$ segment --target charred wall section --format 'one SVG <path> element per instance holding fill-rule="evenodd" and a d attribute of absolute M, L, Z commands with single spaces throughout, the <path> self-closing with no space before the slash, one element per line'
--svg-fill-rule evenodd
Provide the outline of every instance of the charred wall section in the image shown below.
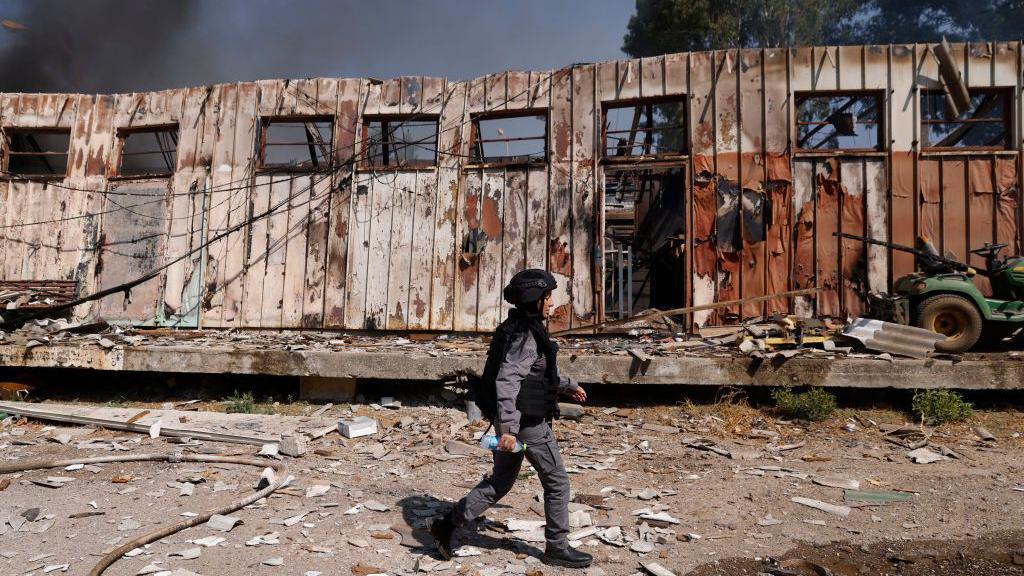
<path fill-rule="evenodd" d="M 745 305 L 694 315 L 693 324 L 722 323 L 781 311 L 843 318 L 863 311 L 867 289 L 884 290 L 914 266 L 910 256 L 832 236 L 841 231 L 907 244 L 924 233 L 965 259 L 967 247 L 1000 240 L 1020 252 L 1021 50 L 1019 43 L 981 43 L 951 47 L 961 74 L 970 88 L 1005 88 L 1009 91 L 1008 146 L 997 150 L 929 150 L 921 143 L 921 92 L 941 87 L 934 51 L 927 45 L 857 46 L 703 52 L 581 65 L 549 72 L 504 72 L 460 83 L 437 78 L 275 80 L 120 95 L 0 94 L 0 126 L 70 131 L 67 176 L 44 179 L 8 177 L 0 181 L 0 280 L 76 279 L 83 295 L 166 265 L 159 277 L 130 291 L 75 310 L 78 317 L 100 316 L 137 323 L 199 327 L 489 330 L 505 316 L 501 287 L 519 267 L 547 267 L 560 281 L 553 329 L 584 326 L 603 319 L 603 104 L 684 95 L 688 104 L 689 154 L 677 164 L 687 173 L 682 301 L 697 305 L 820 285 L 820 296 Z M 800 150 L 795 141 L 795 93 L 871 90 L 882 95 L 881 148 L 872 151 Z M 364 151 L 363 118 L 391 115 L 437 117 L 437 163 L 431 167 L 369 169 L 358 161 Z M 262 123 L 266 118 L 333 118 L 331 170 L 268 170 L 260 166 Z M 472 160 L 472 119 L 480 114 L 544 115 L 547 123 L 547 157 L 541 162 L 493 165 Z M 177 126 L 178 138 L 173 175 L 157 178 L 115 177 L 119 132 L 145 126 Z"/>

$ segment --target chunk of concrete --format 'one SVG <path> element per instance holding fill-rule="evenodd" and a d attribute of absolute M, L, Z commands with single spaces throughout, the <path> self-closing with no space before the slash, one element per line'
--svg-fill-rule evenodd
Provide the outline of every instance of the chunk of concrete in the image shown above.
<path fill-rule="evenodd" d="M 279 447 L 280 453 L 291 457 L 300 457 L 306 454 L 307 449 L 305 436 L 300 435 L 283 435 Z"/>
<path fill-rule="evenodd" d="M 339 420 L 338 428 L 340 433 L 347 438 L 354 438 L 376 434 L 378 430 L 377 421 L 371 418 L 364 416 L 360 416 L 349 420 Z"/>

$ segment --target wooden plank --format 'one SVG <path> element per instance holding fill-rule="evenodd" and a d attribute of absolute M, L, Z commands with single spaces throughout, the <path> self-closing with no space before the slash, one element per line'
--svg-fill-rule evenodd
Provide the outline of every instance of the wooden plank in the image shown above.
<path fill-rule="evenodd" d="M 113 96 L 100 95 L 96 97 L 93 128 L 90 133 L 85 162 L 85 176 L 89 183 L 89 188 L 99 191 L 106 190 L 106 166 L 113 146 L 114 136 L 114 117 L 116 101 Z M 95 216 L 83 219 L 83 244 L 87 246 L 86 256 L 78 267 L 79 293 L 86 294 L 93 292 L 97 289 L 98 281 L 96 270 L 99 263 L 97 246 L 101 233 L 101 215 L 105 202 L 105 194 L 98 193 L 86 193 L 84 212 Z M 83 320 L 93 315 L 98 309 L 98 303 L 88 303 L 75 308 L 72 317 L 77 320 Z"/>
<path fill-rule="evenodd" d="M 250 197 L 255 167 L 256 140 L 260 123 L 256 115 L 257 91 L 254 83 L 239 83 L 237 87 L 237 101 L 230 163 L 231 167 L 227 195 L 228 212 L 227 216 L 229 226 L 234 227 L 244 222 L 249 217 Z M 232 233 L 224 239 L 222 319 L 222 326 L 238 326 L 241 322 L 245 286 L 244 279 L 248 226 Z"/>
<path fill-rule="evenodd" d="M 478 291 L 478 279 L 481 267 L 479 254 L 474 251 L 474 246 L 478 250 L 481 246 L 483 231 L 481 225 L 481 205 L 483 185 L 483 178 L 480 170 L 464 171 L 462 188 L 458 197 L 458 226 L 456 239 L 458 243 L 457 253 L 459 257 L 457 269 L 457 285 L 455 293 L 454 328 L 460 331 L 472 331 L 477 329 Z"/>
<path fill-rule="evenodd" d="M 714 65 L 709 52 L 691 53 L 689 65 L 690 88 L 689 111 L 692 128 L 693 174 L 691 211 L 693 247 L 691 279 L 692 303 L 696 305 L 708 304 L 717 300 L 716 265 L 717 256 L 713 241 L 716 217 L 714 167 L 714 94 L 713 89 Z M 696 312 L 693 316 L 693 326 L 698 328 L 706 324 L 711 316 L 712 310 Z"/>
<path fill-rule="evenodd" d="M 892 195 L 889 221 L 891 242 L 909 245 L 913 245 L 917 230 L 915 194 L 916 157 L 913 152 L 918 138 L 916 76 L 915 52 L 913 46 L 893 45 L 890 50 L 891 102 L 889 108 L 889 122 L 887 128 L 887 136 L 890 143 L 890 162 Z M 891 262 L 890 281 L 914 270 L 914 257 L 907 253 L 890 251 L 889 257 Z"/>
<path fill-rule="evenodd" d="M 485 77 L 485 111 L 501 111 L 506 109 L 507 96 L 507 74 L 503 72 L 501 73 L 491 74 Z"/>
<path fill-rule="evenodd" d="M 791 157 L 788 153 L 792 103 L 789 92 L 787 59 L 789 51 L 785 49 L 767 49 L 764 53 L 764 131 L 767 190 L 771 203 L 771 225 L 767 229 L 766 290 L 770 293 L 780 293 L 790 289 L 790 262 L 793 232 L 792 189 L 792 174 Z M 791 308 L 787 300 L 777 299 L 766 303 L 766 313 L 788 313 Z"/>
<path fill-rule="evenodd" d="M 423 92 L 423 79 L 419 76 L 403 76 L 401 79 L 401 99 L 399 107 L 400 113 L 405 114 L 412 114 L 420 111 Z"/>
<path fill-rule="evenodd" d="M 209 218 L 204 279 L 204 304 L 202 312 L 203 326 L 214 327 L 223 326 L 223 308 L 226 265 L 227 244 L 225 239 L 210 241 L 230 227 L 229 211 L 232 192 L 232 167 L 234 152 L 234 137 L 238 100 L 238 88 L 236 84 L 224 84 L 217 87 L 212 100 L 215 113 L 214 121 L 216 137 L 213 143 L 211 173 L 212 191 L 210 195 Z"/>
<path fill-rule="evenodd" d="M 822 91 L 838 89 L 839 74 L 839 68 L 838 49 L 835 47 L 811 47 L 813 66 L 811 82 L 813 90 Z"/>
<path fill-rule="evenodd" d="M 386 325 L 387 305 L 390 299 L 388 292 L 388 282 L 392 256 L 390 248 L 391 236 L 397 232 L 392 225 L 394 209 L 398 193 L 392 179 L 377 175 L 372 178 L 369 218 L 368 260 L 366 291 L 366 306 L 365 329 L 370 330 L 384 329 Z"/>
<path fill-rule="evenodd" d="M 324 311 L 328 241 L 330 222 L 330 212 L 336 177 L 334 173 L 318 175 L 312 191 L 309 222 L 307 232 L 306 274 L 303 289 L 302 328 L 321 328 L 324 323 Z M 314 114 L 332 117 L 332 131 L 337 123 L 338 81 L 331 79 L 318 79 L 317 98 Z M 332 137 L 332 142 L 336 147 L 337 143 Z M 330 170 L 338 170 L 337 165 Z"/>
<path fill-rule="evenodd" d="M 468 153 L 468 117 L 466 113 L 467 84 L 463 82 L 449 83 L 445 89 L 444 105 L 441 112 L 439 134 L 438 185 L 434 212 L 436 225 L 433 242 L 433 258 L 429 327 L 435 330 L 454 330 L 456 288 L 456 265 L 462 236 L 456 233 L 456 222 L 461 220 L 459 185 L 461 178 L 461 157 Z"/>
<path fill-rule="evenodd" d="M 868 283 L 867 270 L 867 244 L 858 240 L 840 239 L 840 270 L 842 317 L 859 317 L 867 308 L 866 296 Z M 867 236 L 865 212 L 866 192 L 866 179 L 865 160 L 858 158 L 844 158 L 840 166 L 841 180 L 839 200 L 840 204 L 839 232 Z"/>
<path fill-rule="evenodd" d="M 259 328 L 263 321 L 263 288 L 268 270 L 268 218 L 260 218 L 252 222 L 247 229 L 249 247 L 247 251 L 243 289 L 243 303 L 241 325 L 248 328 Z M 261 214 L 269 210 L 275 176 L 270 174 L 262 174 L 254 177 L 252 189 L 249 195 L 250 213 Z"/>
<path fill-rule="evenodd" d="M 504 240 L 503 229 L 505 194 L 505 170 L 500 168 L 483 170 L 481 202 L 481 228 L 487 240 L 480 258 L 478 289 L 477 330 L 493 330 L 500 321 L 503 283 L 502 257 Z"/>
<path fill-rule="evenodd" d="M 572 284 L 574 270 L 571 245 L 572 233 L 568 218 L 572 213 L 571 164 L 570 142 L 572 133 L 571 83 L 572 79 L 572 68 L 565 68 L 554 73 L 551 82 L 551 99 L 549 118 L 548 138 L 551 160 L 549 190 L 548 271 L 555 277 L 558 287 L 553 294 L 554 309 L 549 320 L 549 330 L 555 331 L 570 328 L 572 313 L 572 292 L 569 288 Z M 632 84 L 638 94 L 638 70 L 634 71 Z"/>
<path fill-rule="evenodd" d="M 381 86 L 381 97 L 380 95 L 378 114 L 397 114 L 401 112 L 401 78 L 392 78 L 394 79 L 385 80 Z"/>
<path fill-rule="evenodd" d="M 369 247 L 371 223 L 373 186 L 375 181 L 372 172 L 357 172 L 354 176 L 355 182 L 350 203 L 349 227 L 347 286 L 345 301 L 344 327 L 352 329 L 362 329 L 367 326 L 366 306 L 368 289 L 367 282 L 371 257 Z M 364 85 L 360 93 L 360 102 L 361 115 L 376 114 L 380 108 L 381 84 L 372 82 Z M 358 156 L 361 150 L 360 144 L 361 136 L 357 133 L 355 137 L 356 144 L 353 152 Z"/>
<path fill-rule="evenodd" d="M 266 219 L 266 237 L 265 274 L 263 279 L 261 315 L 260 326 L 264 328 L 277 328 L 282 327 L 283 310 L 285 294 L 285 281 L 289 215 L 289 198 L 293 191 L 291 178 L 278 174 L 271 177 L 270 194 L 267 210 L 275 209 Z"/>
<path fill-rule="evenodd" d="M 431 77 L 423 77 L 421 81 L 421 93 L 419 106 L 412 109 L 415 112 L 433 115 L 439 115 L 443 107 L 445 95 L 445 81 L 443 78 Z"/>
<path fill-rule="evenodd" d="M 656 97 L 660 97 L 665 95 L 665 55 L 646 58 L 641 58 L 640 62 L 641 76 L 641 97 L 645 98 Z"/>
<path fill-rule="evenodd" d="M 616 100 L 634 99 L 640 97 L 642 77 L 642 68 L 640 59 L 632 59 L 628 60 L 618 60 L 617 65 Z"/>
<path fill-rule="evenodd" d="M 867 236 L 877 240 L 888 241 L 888 202 L 886 184 L 886 173 L 884 160 L 874 159 L 865 159 L 865 176 L 866 216 Z M 867 246 L 868 261 L 867 272 L 869 290 L 877 293 L 889 292 L 888 282 L 889 256 L 887 249 L 880 246 Z"/>
<path fill-rule="evenodd" d="M 508 284 L 514 274 L 526 268 L 527 242 L 527 200 L 530 169 L 508 168 L 505 173 L 502 244 L 502 273 L 500 283 L 502 287 Z M 499 319 L 505 319 L 510 305 L 501 297 Z"/>
<path fill-rule="evenodd" d="M 528 108 L 548 108 L 550 103 L 550 93 L 552 72 L 547 71 L 541 72 L 531 72 L 530 77 L 531 86 L 529 94 L 529 99 Z"/>
<path fill-rule="evenodd" d="M 430 309 L 433 272 L 433 249 L 438 220 L 435 214 L 435 203 L 438 195 L 437 184 L 437 172 L 422 171 L 417 173 L 413 212 L 412 249 L 410 268 L 408 308 L 408 329 L 413 330 L 421 330 L 430 328 Z"/>
<path fill-rule="evenodd" d="M 969 200 L 966 187 L 967 183 L 966 161 L 961 158 L 944 158 L 941 163 L 942 203 L 942 229 L 941 244 L 939 249 L 942 254 L 951 251 L 960 259 L 966 260 L 968 256 L 968 243 L 970 211 Z"/>
<path fill-rule="evenodd" d="M 993 63 L 995 54 L 993 43 L 987 42 L 972 42 L 963 45 L 965 58 L 964 67 L 965 79 L 969 87 L 990 87 L 994 85 L 993 70 Z"/>
<path fill-rule="evenodd" d="M 920 161 L 918 179 L 920 196 L 919 201 L 919 218 L 921 234 L 933 243 L 935 247 L 941 251 L 943 234 L 942 223 L 942 185 L 941 158 L 925 158 Z"/>
<path fill-rule="evenodd" d="M 530 73 L 521 71 L 509 71 L 507 74 L 507 99 L 506 108 L 510 110 L 521 110 L 529 107 L 531 87 L 530 80 Z"/>
<path fill-rule="evenodd" d="M 838 57 L 839 90 L 860 90 L 865 88 L 865 68 L 864 64 L 865 50 L 865 46 L 841 46 L 837 47 Z"/>
<path fill-rule="evenodd" d="M 816 163 L 815 186 L 815 253 L 817 285 L 824 290 L 817 295 L 817 315 L 840 319 L 842 310 L 840 293 L 841 289 L 839 245 L 841 241 L 833 234 L 838 231 L 841 218 L 840 196 L 841 192 L 841 166 L 835 158 Z"/>
<path fill-rule="evenodd" d="M 390 183 L 391 193 L 390 207 L 392 212 L 390 232 L 384 249 L 389 252 L 390 261 L 385 282 L 387 293 L 384 315 L 385 326 L 390 330 L 405 330 L 408 326 L 408 309 L 410 298 L 409 283 L 411 272 L 411 260 L 413 241 L 417 175 L 415 171 L 404 171 L 385 175 L 380 175 L 380 179 Z M 382 222 L 379 230 L 384 231 L 386 223 Z"/>
<path fill-rule="evenodd" d="M 206 88 L 191 88 L 184 91 L 175 174 L 172 181 L 171 216 L 167 252 L 174 258 L 191 252 L 204 237 L 205 168 L 197 164 L 197 152 L 202 143 L 204 126 L 203 117 L 203 104 L 208 93 Z M 197 326 L 200 284 L 196 264 L 200 259 L 200 254 L 194 253 L 188 257 L 170 265 L 165 272 L 162 307 L 164 316 L 172 325 Z"/>
<path fill-rule="evenodd" d="M 95 97 L 87 95 L 76 96 L 70 116 L 75 120 L 71 128 L 67 185 L 78 190 L 67 190 L 65 196 L 66 209 L 65 214 L 69 217 L 77 217 L 86 214 L 87 193 L 82 191 L 90 189 L 84 170 L 90 130 L 93 122 L 95 107 Z M 64 221 L 61 225 L 59 234 L 61 255 L 60 279 L 75 280 L 78 264 L 87 258 L 88 246 L 83 239 L 83 222 L 81 218 Z M 2 251 L 4 247 L 0 246 L 0 261 L 3 260 Z M 4 233 L 11 233 L 6 228 Z"/>
<path fill-rule="evenodd" d="M 967 159 L 967 166 L 966 190 L 968 206 L 968 223 L 966 249 L 978 248 L 987 243 L 994 243 L 996 238 L 996 207 L 995 158 L 975 157 Z M 977 268 L 984 268 L 986 263 L 983 257 L 967 252 L 962 256 L 968 264 Z M 988 279 L 979 275 L 973 280 L 987 297 L 992 295 L 991 285 Z"/>
<path fill-rule="evenodd" d="M 992 81 L 994 86 L 1005 87 L 1016 87 L 1017 83 L 1017 65 L 1018 61 L 1017 46 L 1017 42 L 1004 42 L 994 42 L 995 50 L 992 65 L 993 76 Z"/>
<path fill-rule="evenodd" d="M 741 293 L 743 298 L 762 296 L 766 293 L 767 257 L 767 244 L 762 237 L 756 235 L 757 230 L 747 230 L 748 217 L 752 224 L 758 214 L 763 223 L 768 207 L 765 180 L 765 159 L 764 108 L 763 95 L 764 85 L 762 50 L 740 50 L 740 77 L 739 107 L 741 166 L 740 172 L 742 184 L 741 214 L 744 224 L 742 239 Z M 764 316 L 764 303 L 748 303 L 741 306 L 741 314 L 743 318 Z"/>
<path fill-rule="evenodd" d="M 595 102 L 595 70 L 593 66 L 580 66 L 573 69 L 572 86 L 572 124 L 573 128 L 572 147 L 572 303 L 573 316 L 571 322 L 573 327 L 595 323 L 597 319 L 595 299 L 599 281 L 594 271 L 596 263 L 594 245 L 597 237 L 598 221 L 596 196 L 599 189 L 595 181 L 595 152 L 598 135 L 594 128 L 599 122 L 598 108 Z"/>
<path fill-rule="evenodd" d="M 305 286 L 310 206 L 314 183 L 326 177 L 315 174 L 309 175 L 292 175 L 288 196 L 286 232 L 284 238 L 284 271 L 280 326 L 284 328 L 301 328 Z"/>
<path fill-rule="evenodd" d="M 600 102 L 613 102 L 617 100 L 617 82 L 618 78 L 617 65 L 617 61 L 609 61 L 596 64 L 597 90 L 597 97 Z"/>
<path fill-rule="evenodd" d="M 796 229 L 794 233 L 793 268 L 792 285 L 795 290 L 816 287 L 815 246 L 815 161 L 811 159 L 799 159 L 794 162 L 794 174 L 793 183 L 794 187 L 793 212 Z M 794 297 L 793 314 L 804 317 L 814 316 L 814 299 L 808 296 Z"/>
<path fill-rule="evenodd" d="M 548 221 L 548 171 L 546 167 L 531 167 L 528 171 L 526 187 L 527 198 L 525 220 L 525 234 L 526 254 L 525 267 L 545 269 L 547 261 L 546 252 Z"/>
<path fill-rule="evenodd" d="M 166 202 L 155 202 L 136 206 L 130 211 L 119 210 L 104 215 L 104 243 L 100 255 L 103 265 L 99 283 L 100 289 L 106 289 L 135 279 L 158 267 L 162 259 L 166 225 Z M 161 283 L 159 278 L 154 278 L 130 289 L 130 299 L 120 294 L 101 299 L 99 307 L 103 318 L 112 321 L 126 321 L 136 324 L 149 323 L 156 315 L 156 309 Z M 130 181 L 118 183 L 108 188 L 113 191 L 130 191 L 138 200 L 165 199 L 169 191 L 169 183 L 165 178 L 145 181 Z"/>
<path fill-rule="evenodd" d="M 688 63 L 687 54 L 676 53 L 674 54 L 669 54 L 665 56 L 665 74 L 664 79 L 665 91 L 665 95 L 670 96 L 680 96 L 684 95 L 688 92 L 687 81 L 687 73 Z"/>
<path fill-rule="evenodd" d="M 865 89 L 885 89 L 889 88 L 888 54 L 888 46 L 869 45 L 864 47 L 863 58 L 862 81 Z M 890 100 L 891 94 L 887 91 L 884 96 L 885 103 Z"/>
<path fill-rule="evenodd" d="M 330 223 L 327 243 L 326 270 L 324 301 L 324 328 L 346 328 L 346 302 L 348 290 L 348 262 L 351 220 L 351 200 L 355 186 L 354 165 L 356 154 L 356 135 L 359 124 L 359 113 L 360 93 L 364 82 L 357 80 L 341 80 L 338 85 L 337 116 L 334 126 L 334 161 L 338 167 L 336 172 L 330 206 Z"/>
<path fill-rule="evenodd" d="M 715 130 L 715 173 L 736 188 L 742 183 L 739 164 L 740 146 L 740 120 L 738 87 L 740 62 L 738 51 L 727 50 L 715 52 L 715 81 L 714 88 Z M 743 270 L 740 262 L 742 254 L 735 251 L 725 251 L 720 248 L 716 268 L 717 297 L 720 301 L 742 298 L 741 289 L 743 281 Z M 737 305 L 716 310 L 712 317 L 731 319 L 738 318 L 741 310 Z M 723 187 L 719 186 L 718 206 L 721 207 L 724 198 L 722 194 Z M 742 237 L 742 219 L 740 218 L 740 234 Z"/>

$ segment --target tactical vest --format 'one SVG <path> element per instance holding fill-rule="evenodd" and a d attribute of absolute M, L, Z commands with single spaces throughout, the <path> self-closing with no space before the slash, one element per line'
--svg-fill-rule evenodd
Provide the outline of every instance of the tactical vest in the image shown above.
<path fill-rule="evenodd" d="M 530 331 L 536 342 L 538 351 L 544 355 L 546 368 L 543 376 L 528 375 L 521 384 L 519 393 L 516 400 L 516 406 L 523 418 L 552 420 L 558 416 L 557 396 L 559 379 L 557 369 L 557 345 L 549 338 L 546 330 L 538 316 L 527 315 L 516 309 L 511 309 L 508 318 L 497 327 L 490 344 L 483 374 L 475 387 L 477 405 L 488 419 L 493 421 L 497 414 L 497 404 L 496 381 L 499 370 L 516 336 Z"/>

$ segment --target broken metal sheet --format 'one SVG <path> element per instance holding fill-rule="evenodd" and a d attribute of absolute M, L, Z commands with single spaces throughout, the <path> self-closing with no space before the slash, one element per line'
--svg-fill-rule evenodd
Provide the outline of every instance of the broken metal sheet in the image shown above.
<path fill-rule="evenodd" d="M 866 348 L 873 350 L 915 358 L 925 358 L 935 350 L 936 343 L 945 339 L 943 335 L 924 329 L 872 319 L 862 318 L 856 318 L 843 329 L 843 334 L 862 342 Z"/>

